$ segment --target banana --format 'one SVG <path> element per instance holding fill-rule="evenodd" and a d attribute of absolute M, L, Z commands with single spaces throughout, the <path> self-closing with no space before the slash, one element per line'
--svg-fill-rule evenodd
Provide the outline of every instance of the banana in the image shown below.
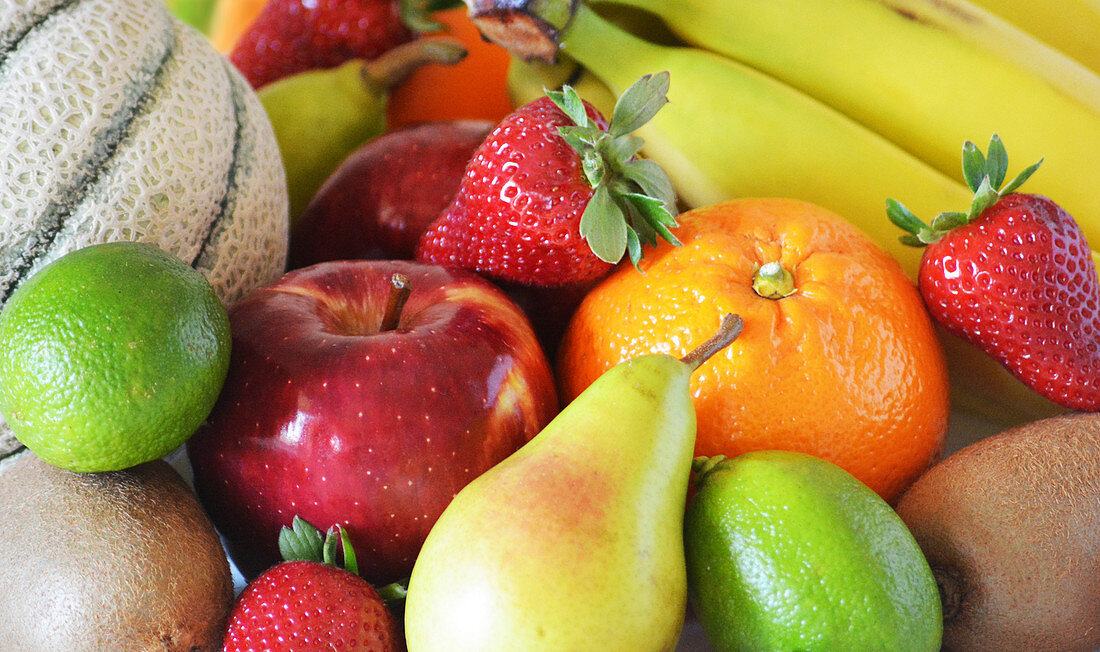
<path fill-rule="evenodd" d="M 1019 0 L 971 0 L 975 4 L 1008 21 L 1075 59 L 1096 73 L 1100 73 L 1100 0 L 1063 0 L 1053 1 Z"/>
<path fill-rule="evenodd" d="M 701 49 L 666 47 L 643 41 L 606 21 L 582 3 L 562 38 L 562 48 L 617 95 L 642 75 L 668 69 L 672 80 L 668 105 L 638 133 L 646 142 L 645 154 L 663 165 L 686 205 L 703 206 L 737 196 L 789 196 L 816 203 L 850 219 L 897 258 L 911 275 L 915 275 L 921 252 L 898 243 L 898 230 L 884 218 L 884 198 L 895 197 L 920 214 L 933 215 L 946 206 L 968 205 L 970 194 L 966 188 L 831 108 L 742 64 Z"/>
<path fill-rule="evenodd" d="M 568 82 L 586 99 L 610 115 L 616 95 L 642 74 L 669 69 L 672 81 L 668 104 L 640 133 L 647 143 L 644 154 L 664 166 L 688 207 L 700 206 L 737 196 L 788 196 L 813 201 L 845 216 L 896 257 L 914 277 L 921 250 L 899 245 L 897 230 L 884 218 L 883 199 L 889 195 L 924 207 L 929 216 L 946 207 L 969 205 L 970 193 L 965 188 L 866 129 L 811 98 L 731 60 L 700 49 L 656 46 L 621 31 L 583 5 L 562 37 L 563 50 L 588 68 L 578 70 L 573 62 L 564 58 L 555 66 L 514 60 L 508 78 L 515 103 L 531 101 L 545 90 Z M 989 421 L 1009 426 L 1063 411 L 1040 398 L 989 357 L 973 347 L 944 333 L 945 348 L 948 352 L 954 404 Z"/>
<path fill-rule="evenodd" d="M 1096 193 L 1093 172 L 1100 157 L 1100 78 L 1082 65 L 995 16 L 963 0 L 677 0 L 603 0 L 652 11 L 685 41 L 740 61 L 794 87 L 845 114 L 952 178 L 958 178 L 961 142 L 984 142 L 997 132 L 1018 162 L 1044 160 L 1042 171 L 1029 182 L 1027 190 L 1053 197 L 1079 221 L 1088 241 L 1100 248 L 1100 193 Z"/>

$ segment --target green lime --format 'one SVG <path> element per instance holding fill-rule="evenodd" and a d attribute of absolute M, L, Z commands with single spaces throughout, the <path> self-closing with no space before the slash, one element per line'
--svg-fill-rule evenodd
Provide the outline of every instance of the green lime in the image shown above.
<path fill-rule="evenodd" d="M 697 459 L 695 463 L 697 489 L 684 518 L 690 601 L 709 641 L 717 650 L 939 650 L 942 631 L 940 596 L 931 570 L 915 540 L 893 509 L 880 497 L 841 468 L 811 455 L 780 451 L 748 453 L 735 458 Z"/>
<path fill-rule="evenodd" d="M 230 342 L 228 316 L 222 303 L 202 275 L 175 257 L 154 246 L 140 243 L 120 242 L 87 247 L 67 254 L 40 270 L 14 292 L 0 314 L 0 410 L 21 442 L 45 461 L 70 470 L 86 472 L 120 470 L 166 455 L 189 438 L 212 409 L 228 370 Z"/>

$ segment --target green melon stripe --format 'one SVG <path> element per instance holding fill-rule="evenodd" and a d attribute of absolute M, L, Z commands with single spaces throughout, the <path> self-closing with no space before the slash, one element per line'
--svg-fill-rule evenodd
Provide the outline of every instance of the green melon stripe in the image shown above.
<path fill-rule="evenodd" d="M 2 67 L 9 54 L 17 48 L 21 43 L 25 39 L 51 17 L 75 6 L 83 0 L 56 0 L 55 4 L 43 7 L 35 6 L 41 13 L 33 16 L 30 22 L 20 30 L 12 29 L 0 35 L 0 67 Z"/>
<path fill-rule="evenodd" d="M 20 445 L 15 448 L 7 453 L 0 454 L 0 463 L 6 459 L 12 458 L 26 450 L 26 446 Z"/>
<path fill-rule="evenodd" d="M 191 262 L 191 266 L 197 269 L 212 269 L 217 262 L 212 260 L 210 251 L 218 249 L 213 245 L 227 229 L 234 215 L 239 193 L 238 173 L 241 159 L 246 155 L 245 148 L 244 128 L 247 110 L 245 103 L 245 90 L 240 79 L 232 74 L 228 60 L 224 60 L 225 71 L 231 88 L 233 113 L 235 124 L 232 153 L 227 172 L 225 191 L 214 214 L 208 224 L 199 249 Z"/>
<path fill-rule="evenodd" d="M 33 268 L 38 259 L 47 254 L 68 218 L 107 168 L 124 141 L 135 120 L 155 105 L 155 95 L 151 92 L 160 86 L 164 74 L 176 51 L 175 29 L 170 21 L 164 35 L 169 44 L 151 67 L 152 75 L 143 75 L 127 89 L 126 97 L 135 100 L 123 106 L 111 117 L 109 127 L 100 133 L 92 146 L 90 154 L 78 167 L 86 171 L 71 188 L 63 189 L 60 194 L 68 199 L 63 203 L 51 202 L 36 220 L 36 227 L 21 245 L 14 245 L 11 249 L 22 251 L 12 265 L 14 273 L 0 296 L 0 305 L 4 304 Z"/>

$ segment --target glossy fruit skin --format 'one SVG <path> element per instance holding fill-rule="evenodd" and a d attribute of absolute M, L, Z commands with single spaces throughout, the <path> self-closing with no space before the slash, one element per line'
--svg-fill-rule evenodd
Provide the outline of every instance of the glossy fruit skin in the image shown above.
<path fill-rule="evenodd" d="M 939 650 L 943 623 L 936 581 L 916 542 L 892 508 L 867 487 L 835 465 L 806 454 L 783 451 L 757 451 L 724 461 L 702 476 L 685 514 L 685 542 L 691 603 L 710 642 L 720 651 L 775 649 L 822 650 Z"/>
<path fill-rule="evenodd" d="M 290 561 L 276 565 L 252 581 L 236 600 L 229 617 L 224 648 L 225 652 L 258 652 L 269 650 L 284 652 L 311 652 L 322 649 L 343 652 L 395 652 L 400 649 L 396 622 L 377 592 L 368 582 L 350 572 L 324 563 L 309 561 Z"/>
<path fill-rule="evenodd" d="M 898 264 L 846 220 L 813 204 L 787 199 L 741 199 L 682 214 L 676 234 L 684 246 L 662 245 L 645 253 L 639 273 L 630 266 L 621 266 L 585 297 L 566 330 L 556 363 L 563 402 L 573 398 L 606 369 L 626 358 L 650 352 L 684 353 L 685 342 L 704 336 L 717 316 L 729 312 L 743 316 L 746 328 L 736 342 L 703 365 L 691 380 L 699 427 L 695 454 L 735 456 L 752 450 L 779 449 L 812 453 L 843 467 L 890 502 L 934 461 L 945 439 L 949 406 L 945 359 L 919 295 Z M 793 273 L 795 293 L 782 299 L 764 299 L 751 288 L 756 268 L 778 258 Z"/>
<path fill-rule="evenodd" d="M 395 46 L 412 40 L 412 33 L 402 22 L 398 3 L 390 0 L 270 0 L 236 43 L 229 58 L 255 89 L 286 76 L 314 69 L 334 67 L 351 59 L 373 59 Z"/>
<path fill-rule="evenodd" d="M 358 259 L 412 260 L 420 237 L 456 196 L 467 163 L 495 125 L 486 121 L 454 121 L 422 124 L 393 130 L 361 146 L 339 165 L 314 196 L 298 219 L 291 234 L 289 266 L 294 269 L 329 260 Z"/>
<path fill-rule="evenodd" d="M 951 332 L 971 342 L 1006 366 L 1017 378 L 1048 399 L 1067 408 L 1082 411 L 1100 411 L 1100 284 L 1088 245 L 1077 223 L 1065 210 L 1044 196 L 1011 192 L 970 223 L 956 229 L 928 247 L 922 259 L 919 276 L 920 291 L 932 315 Z"/>
<path fill-rule="evenodd" d="M 484 39 L 468 17 L 468 7 L 462 6 L 432 13 L 430 18 L 444 26 L 444 34 L 459 40 L 467 49 L 467 56 L 459 63 L 449 66 L 430 66 L 419 69 L 393 90 L 387 109 L 388 123 L 392 128 L 427 122 L 463 120 L 487 120 L 496 124 L 514 110 L 507 86 L 507 76 L 511 57 L 506 50 Z"/>
<path fill-rule="evenodd" d="M 582 173 L 580 154 L 559 135 L 557 128 L 574 124 L 547 96 L 521 107 L 502 121 L 479 148 L 468 166 L 456 199 L 422 237 L 417 252 L 417 260 L 472 270 L 501 281 L 548 287 L 590 281 L 605 275 L 612 266 L 597 258 L 579 232 L 580 218 L 594 192 Z M 586 101 L 587 114 L 602 130 L 607 128 L 607 120 Z"/>
<path fill-rule="evenodd" d="M 279 559 L 275 546 L 280 529 L 297 515 L 323 530 L 338 522 L 349 531 L 363 577 L 374 584 L 405 578 L 430 527 L 458 490 L 537 434 L 558 409 L 549 365 L 525 317 L 502 292 L 472 273 L 401 261 L 335 261 L 290 272 L 279 281 L 249 295 L 231 309 L 232 355 L 227 382 L 209 419 L 187 444 L 197 492 L 227 542 L 230 553 L 246 577 L 252 577 Z M 412 291 L 396 330 L 378 332 L 394 271 L 407 275 Z"/>

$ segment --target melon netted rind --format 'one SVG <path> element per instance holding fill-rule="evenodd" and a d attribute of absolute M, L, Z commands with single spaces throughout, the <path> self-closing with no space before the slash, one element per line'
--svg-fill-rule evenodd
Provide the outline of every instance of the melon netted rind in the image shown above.
<path fill-rule="evenodd" d="M 202 35 L 173 17 L 159 0 L 0 0 L 0 306 L 34 272 L 67 252 L 92 244 L 123 239 L 155 243 L 202 271 L 226 305 L 282 274 L 286 264 L 288 208 L 285 174 L 272 128 L 259 100 L 240 74 Z M 6 424 L 0 423 L 0 455 L 10 438 Z"/>

